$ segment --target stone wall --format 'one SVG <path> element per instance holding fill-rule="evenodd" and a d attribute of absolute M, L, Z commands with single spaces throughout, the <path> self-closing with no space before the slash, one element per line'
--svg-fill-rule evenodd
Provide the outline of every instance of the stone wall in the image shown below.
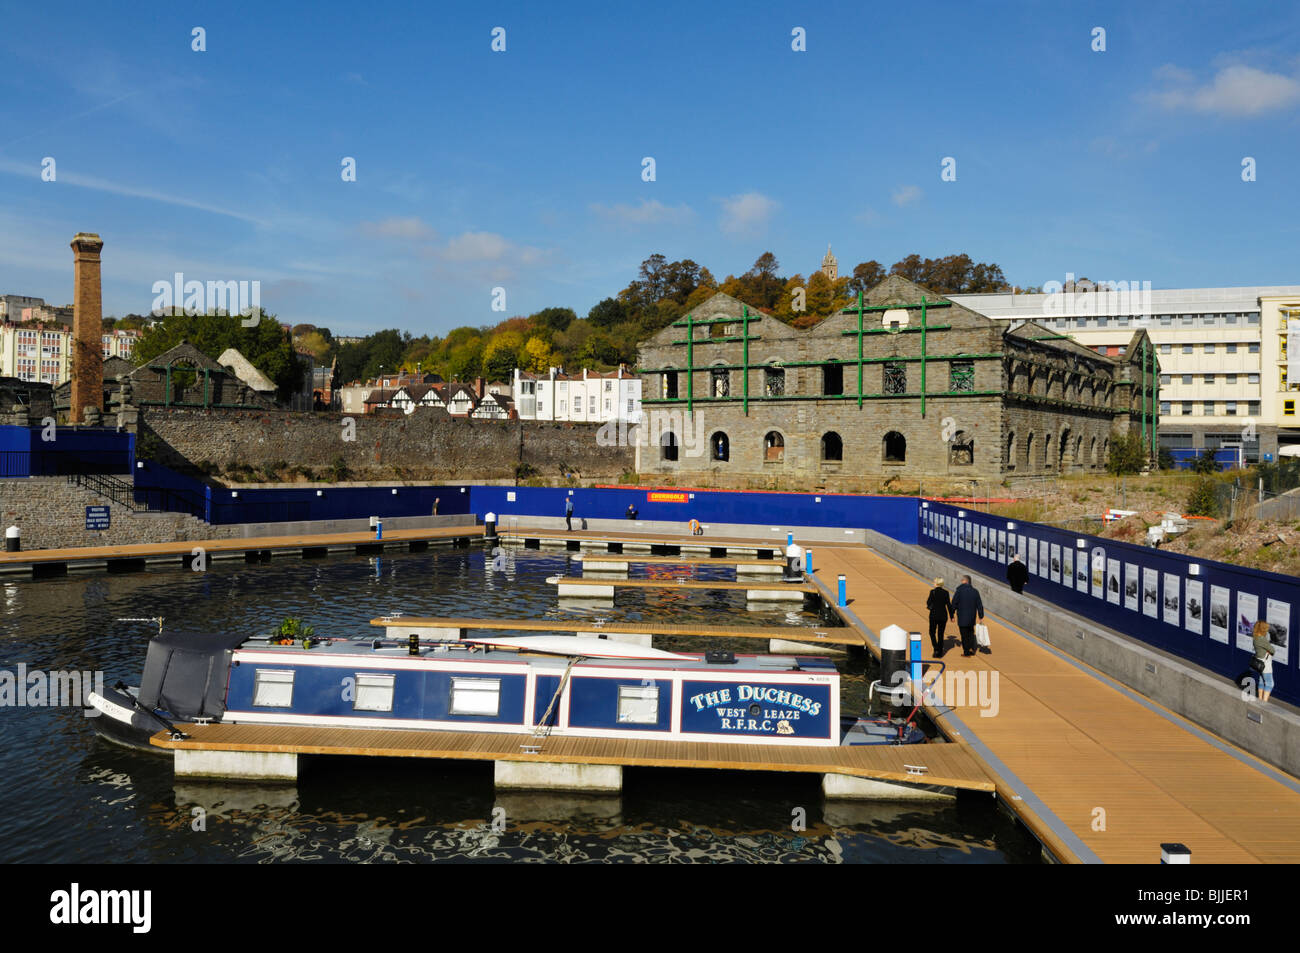
<path fill-rule="evenodd" d="M 153 449 L 158 461 L 168 466 L 211 463 L 224 470 L 241 464 L 253 467 L 288 465 L 323 471 L 340 461 L 352 475 L 403 473 L 412 479 L 465 481 L 514 478 L 518 464 L 527 464 L 537 476 L 555 478 L 569 471 L 585 479 L 615 479 L 634 465 L 632 448 L 600 445 L 597 436 L 599 425 L 460 419 L 432 409 L 422 409 L 411 415 L 349 415 L 320 413 L 166 410 L 151 408 L 141 413 L 141 446 Z"/>
<path fill-rule="evenodd" d="M 14 479 L 0 479 L 0 520 L 5 528 L 14 524 L 21 530 L 22 550 L 72 547 L 121 545 L 178 540 L 198 540 L 242 536 L 239 527 L 211 526 L 186 514 L 172 513 L 135 513 L 84 487 L 68 483 L 65 477 L 34 477 Z M 110 506 L 110 528 L 105 531 L 90 531 L 85 529 L 85 510 L 86 506 Z"/>

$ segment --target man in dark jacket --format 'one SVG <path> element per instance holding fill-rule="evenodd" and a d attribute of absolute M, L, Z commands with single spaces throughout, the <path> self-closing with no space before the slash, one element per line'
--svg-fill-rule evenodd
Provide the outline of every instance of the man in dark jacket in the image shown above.
<path fill-rule="evenodd" d="M 977 590 L 973 587 L 969 575 L 963 575 L 959 585 L 953 593 L 951 603 L 960 634 L 964 657 L 976 654 L 977 644 L 974 630 L 977 621 L 983 621 L 984 611 L 981 598 Z"/>
<path fill-rule="evenodd" d="M 1014 554 L 1006 572 L 1008 582 L 1013 591 L 1017 593 L 1022 592 L 1029 578 L 1029 573 L 1027 567 L 1020 559 L 1019 554 Z"/>

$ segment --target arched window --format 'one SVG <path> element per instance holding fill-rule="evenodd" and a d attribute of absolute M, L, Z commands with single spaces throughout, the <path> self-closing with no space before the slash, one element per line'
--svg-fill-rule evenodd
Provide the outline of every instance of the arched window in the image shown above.
<path fill-rule="evenodd" d="M 906 458 L 906 441 L 902 434 L 896 431 L 890 431 L 884 435 L 882 449 L 883 461 L 887 463 L 904 463 Z"/>
<path fill-rule="evenodd" d="M 764 379 L 764 385 L 765 395 L 769 397 L 779 397 L 785 395 L 785 369 L 777 366 L 770 366 L 765 368 Z"/>
<path fill-rule="evenodd" d="M 1071 462 L 1069 455 L 1070 440 L 1071 434 L 1070 430 L 1066 429 L 1062 433 L 1058 443 L 1058 469 L 1065 470 Z"/>
<path fill-rule="evenodd" d="M 1044 439 L 1044 452 L 1042 465 L 1044 469 L 1050 468 L 1052 461 L 1052 433 L 1047 433 Z"/>
<path fill-rule="evenodd" d="M 783 460 L 784 454 L 784 441 L 783 437 L 780 433 L 773 431 L 766 434 L 764 440 L 764 448 L 765 454 L 764 458 L 766 462 L 779 462 Z"/>
<path fill-rule="evenodd" d="M 827 432 L 821 439 L 821 460 L 829 462 L 841 462 L 843 457 L 843 447 L 842 438 L 836 432 Z"/>
<path fill-rule="evenodd" d="M 1006 453 L 1005 462 L 1007 469 L 1015 469 L 1016 463 L 1016 458 L 1015 453 L 1016 447 L 1015 438 L 1016 436 L 1014 430 L 1008 434 L 1006 446 Z"/>
<path fill-rule="evenodd" d="M 678 461 L 679 447 L 676 436 L 671 432 L 667 432 L 662 435 L 661 439 L 662 459 L 665 461 Z"/>
<path fill-rule="evenodd" d="M 1026 469 L 1030 470 L 1034 469 L 1034 435 L 1032 431 L 1027 435 L 1026 446 Z"/>
<path fill-rule="evenodd" d="M 729 439 L 726 433 L 722 432 L 716 432 L 710 438 L 710 445 L 711 459 L 720 462 L 725 462 L 729 461 Z"/>
<path fill-rule="evenodd" d="M 714 368 L 711 372 L 711 396 L 718 398 L 722 398 L 729 397 L 730 372 L 726 369 L 718 368 Z"/>

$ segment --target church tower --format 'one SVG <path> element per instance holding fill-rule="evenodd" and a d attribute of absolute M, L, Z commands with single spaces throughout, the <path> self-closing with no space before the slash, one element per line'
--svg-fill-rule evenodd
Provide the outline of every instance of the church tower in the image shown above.
<path fill-rule="evenodd" d="M 838 271 L 838 266 L 836 258 L 832 253 L 830 244 L 828 242 L 828 250 L 823 259 L 821 270 L 824 275 L 832 282 L 837 281 Z"/>

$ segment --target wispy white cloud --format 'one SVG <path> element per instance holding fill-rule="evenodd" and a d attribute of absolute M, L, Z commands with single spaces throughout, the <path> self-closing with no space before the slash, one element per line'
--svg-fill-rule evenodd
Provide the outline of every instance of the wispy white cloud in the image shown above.
<path fill-rule="evenodd" d="M 375 222 L 364 222 L 358 227 L 363 235 L 374 238 L 391 238 L 409 240 L 432 240 L 435 236 L 434 230 L 417 217 L 391 217 Z"/>
<path fill-rule="evenodd" d="M 685 224 L 694 218 L 694 211 L 687 205 L 667 206 L 657 200 L 642 199 L 638 205 L 632 205 L 621 203 L 610 205 L 599 203 L 593 203 L 588 207 L 598 217 L 617 224 L 636 225 Z"/>
<path fill-rule="evenodd" d="M 268 226 L 268 222 L 243 212 L 184 197 L 130 185 L 121 184 L 67 170 L 66 166 L 56 166 L 56 180 L 48 184 L 51 189 L 69 185 L 126 197 L 150 200 L 181 207 L 190 208 L 244 221 L 260 226 Z M 0 172 L 23 177 L 40 178 L 41 166 L 10 160 L 0 160 Z"/>
<path fill-rule="evenodd" d="M 1165 109 L 1177 111 L 1187 110 L 1233 117 L 1250 117 L 1286 109 L 1300 103 L 1300 82 L 1293 76 L 1269 72 L 1247 65 L 1236 64 L 1222 67 L 1208 83 L 1198 85 L 1192 72 L 1167 64 L 1154 71 L 1161 88 L 1145 93 L 1147 100 Z"/>
<path fill-rule="evenodd" d="M 477 262 L 493 262 L 502 260 L 511 246 L 509 242 L 497 233 L 485 232 L 465 232 L 448 241 L 439 253 L 440 257 L 452 261 Z"/>
<path fill-rule="evenodd" d="M 750 192 L 732 196 L 721 200 L 723 211 L 719 227 L 728 234 L 753 234 L 762 231 L 779 205 L 775 200 L 756 192 Z"/>
<path fill-rule="evenodd" d="M 912 204 L 919 200 L 923 196 L 923 191 L 919 186 L 913 185 L 903 185 L 894 189 L 890 197 L 896 206 L 903 207 Z"/>

